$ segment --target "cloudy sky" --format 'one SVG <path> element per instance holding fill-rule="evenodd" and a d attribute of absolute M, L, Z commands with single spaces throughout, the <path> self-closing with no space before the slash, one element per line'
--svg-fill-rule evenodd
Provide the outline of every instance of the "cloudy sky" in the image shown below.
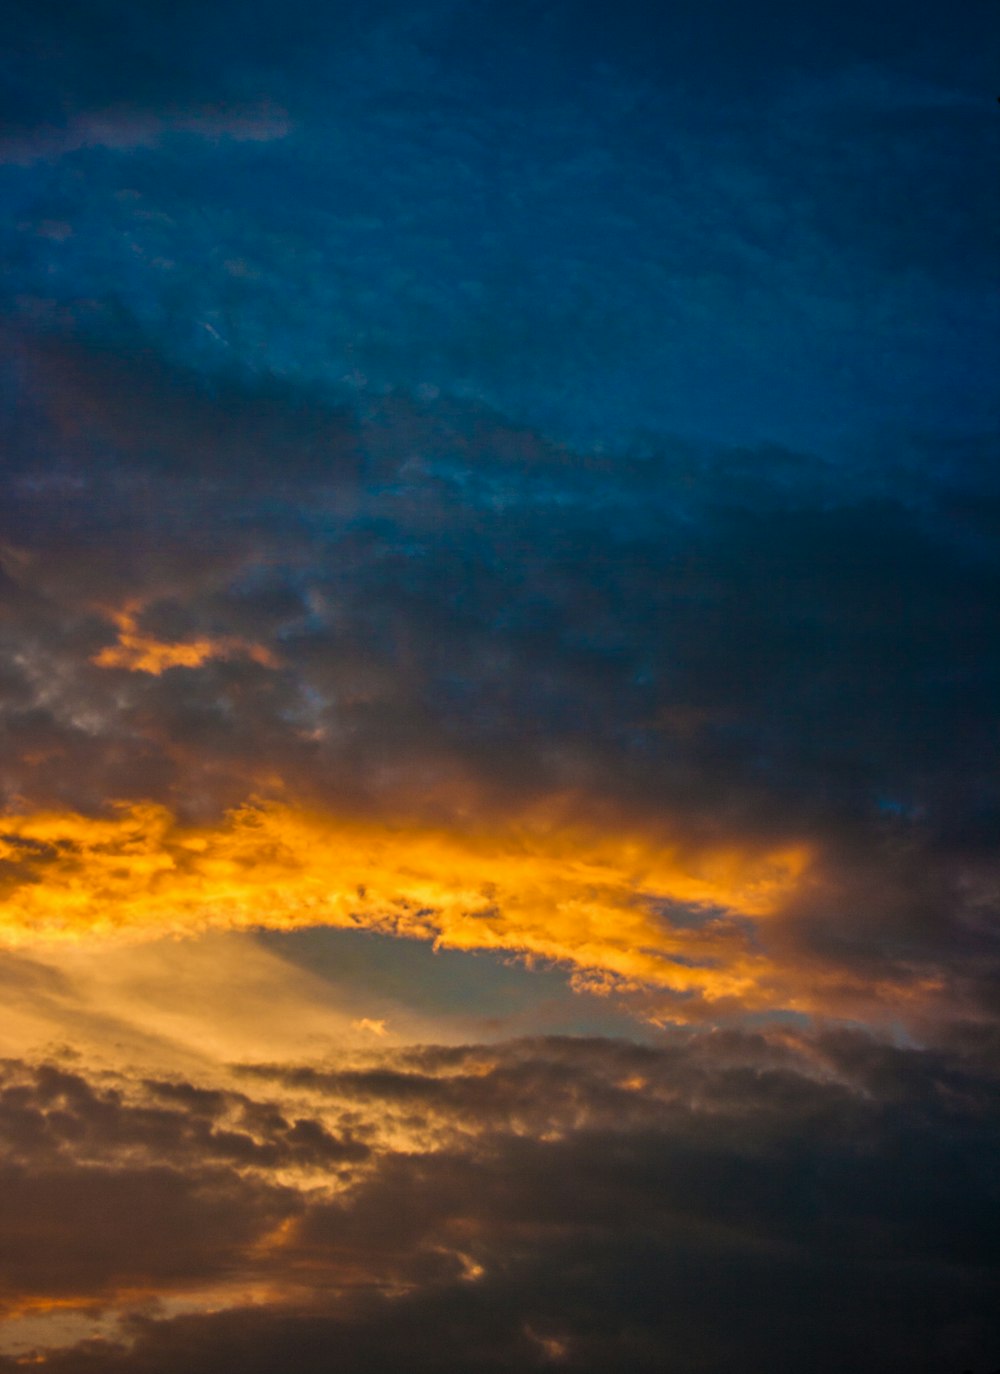
<path fill-rule="evenodd" d="M 57 1374 L 495 1374 L 516 1370 L 701 1374 L 987 1374 L 1000 1364 L 1000 559 L 997 14 L 992 2 L 593 0 L 258 0 L 10 0 L 0 77 L 0 345 L 0 1374 L 27 1366 Z"/>

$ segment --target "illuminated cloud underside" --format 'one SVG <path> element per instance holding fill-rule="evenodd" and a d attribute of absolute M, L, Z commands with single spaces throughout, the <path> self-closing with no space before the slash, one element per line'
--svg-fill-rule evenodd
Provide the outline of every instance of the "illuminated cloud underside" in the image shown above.
<path fill-rule="evenodd" d="M 502 950 L 571 964 L 585 972 L 753 1006 L 771 1001 L 774 969 L 733 916 L 765 918 L 807 877 L 808 853 L 799 847 L 761 853 L 734 848 L 698 853 L 654 846 L 647 840 L 525 824 L 477 832 L 314 815 L 285 806 L 263 804 L 236 809 L 215 826 L 183 825 L 161 806 L 134 806 L 107 820 L 55 813 L 7 818 L 0 853 L 7 869 L 8 892 L 1 929 L 7 944 L 115 935 L 134 939 L 248 928 L 367 927 L 463 950 Z M 702 918 L 681 929 L 660 911 L 669 902 L 702 908 Z"/>
<path fill-rule="evenodd" d="M 120 611 L 112 613 L 111 618 L 118 631 L 117 643 L 106 647 L 93 656 L 92 662 L 99 667 L 124 669 L 158 676 L 171 667 L 195 668 L 210 660 L 245 657 L 265 667 L 276 667 L 276 657 L 265 648 L 236 637 L 210 638 L 205 637 L 182 642 L 166 642 L 139 632 L 135 618 L 140 606 L 133 604 Z"/>

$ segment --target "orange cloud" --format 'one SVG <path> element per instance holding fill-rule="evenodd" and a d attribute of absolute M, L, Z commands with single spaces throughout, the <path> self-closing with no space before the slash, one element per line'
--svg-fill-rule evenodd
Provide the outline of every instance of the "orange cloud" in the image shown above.
<path fill-rule="evenodd" d="M 194 668 L 213 658 L 247 657 L 263 666 L 273 668 L 277 666 L 276 658 L 265 647 L 231 636 L 214 638 L 202 637 L 187 641 L 165 642 L 137 630 L 136 614 L 138 607 L 133 604 L 111 616 L 118 629 L 118 642 L 103 649 L 90 660 L 97 666 L 159 675 L 169 668 L 178 666 Z"/>
<path fill-rule="evenodd" d="M 7 893 L 0 921 L 0 939 L 11 945 L 103 935 L 145 938 L 210 930 L 318 926 L 367 927 L 463 950 L 496 950 L 569 963 L 592 975 L 755 1004 L 771 967 L 738 924 L 712 916 L 730 912 L 763 919 L 802 882 L 810 856 L 801 847 L 762 851 L 735 847 L 693 853 L 639 836 L 613 835 L 528 822 L 465 831 L 409 822 L 337 817 L 275 804 L 241 807 L 211 826 L 183 824 L 164 807 L 148 804 L 124 808 L 105 819 L 70 813 L 44 813 L 7 817 L 0 841 L 0 862 Z M 704 906 L 706 919 L 691 926 L 672 925 L 661 909 L 669 901 Z"/>

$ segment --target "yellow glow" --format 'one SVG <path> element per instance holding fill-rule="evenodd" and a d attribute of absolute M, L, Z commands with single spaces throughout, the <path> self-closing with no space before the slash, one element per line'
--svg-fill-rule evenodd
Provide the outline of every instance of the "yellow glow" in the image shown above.
<path fill-rule="evenodd" d="M 131 602 L 125 609 L 111 613 L 111 617 L 118 629 L 118 642 L 103 649 L 90 660 L 97 666 L 159 675 L 169 668 L 179 666 L 193 668 L 215 658 L 247 657 L 263 666 L 274 668 L 278 665 L 273 655 L 265 647 L 231 636 L 212 639 L 206 637 L 180 642 L 164 642 L 137 630 L 136 616 L 140 606 Z"/>
<path fill-rule="evenodd" d="M 259 927 L 286 929 L 319 925 L 372 928 L 464 950 L 506 950 L 569 963 L 618 978 L 720 997 L 750 998 L 768 963 L 734 926 L 708 921 L 699 929 L 677 928 L 656 911 L 659 900 L 695 903 L 762 918 L 776 908 L 800 883 L 810 857 L 804 849 L 684 851 L 637 836 L 611 836 L 526 822 L 488 829 L 459 831 L 416 824 L 337 817 L 272 804 L 239 808 L 213 827 L 182 824 L 164 807 L 138 804 L 103 820 L 67 812 L 6 817 L 0 842 L 7 896 L 0 914 L 0 939 L 10 945 L 111 934 L 134 938 Z"/>

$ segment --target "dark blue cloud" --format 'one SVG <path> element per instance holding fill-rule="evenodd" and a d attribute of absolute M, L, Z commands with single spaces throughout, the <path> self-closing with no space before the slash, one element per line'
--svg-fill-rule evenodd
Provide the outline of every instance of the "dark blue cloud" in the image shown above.
<path fill-rule="evenodd" d="M 831 448 L 872 428 L 973 432 L 991 417 L 997 318 L 985 303 L 993 276 L 991 178 L 998 134 L 994 104 L 971 62 L 948 64 L 941 52 L 973 52 L 982 27 L 973 17 L 955 41 L 892 6 L 884 23 L 823 11 L 808 22 L 784 8 L 741 25 L 727 9 L 670 8 L 663 16 L 548 6 L 463 12 L 441 4 L 410 12 L 342 12 L 314 21 L 264 7 L 253 24 L 221 7 L 169 19 L 154 7 L 117 25 L 77 19 L 59 30 L 61 62 L 36 79 L 52 108 L 35 122 L 83 120 L 60 159 L 3 170 L 18 309 L 62 310 L 100 333 L 130 315 L 175 356 L 212 372 L 274 370 L 342 392 L 403 385 L 477 395 L 557 436 L 617 443 L 650 428 L 737 441 L 766 439 Z M 288 111 L 288 134 L 256 143 L 224 135 L 225 120 L 241 110 L 267 124 L 267 109 Z M 111 133 L 86 135 L 95 110 L 110 110 Z M 231 32 L 224 62 L 205 63 Z"/>
<path fill-rule="evenodd" d="M 994 536 L 998 493 L 984 452 L 972 445 L 881 446 L 836 463 L 775 448 L 724 449 L 651 441 L 626 456 L 568 451 L 474 403 L 389 396 L 339 408 L 286 381 L 216 383 L 150 355 L 49 342 L 25 351 L 2 533 L 8 582 L 5 788 L 20 804 L 100 807 L 109 799 L 162 799 L 190 814 L 215 814 L 277 777 L 289 795 L 330 807 L 381 811 L 403 798 L 429 816 L 460 815 L 465 787 L 484 816 L 498 817 L 558 795 L 580 820 L 706 843 L 809 844 L 819 856 L 820 886 L 796 901 L 781 939 L 856 978 L 937 979 L 987 1017 L 998 958 L 991 926 L 997 888 L 994 839 L 1000 808 L 993 758 L 1000 690 L 1000 581 Z M 138 631 L 166 643 L 211 638 L 260 645 L 272 664 L 236 654 L 151 676 L 93 662 L 117 637 L 107 609 L 138 600 Z"/>

